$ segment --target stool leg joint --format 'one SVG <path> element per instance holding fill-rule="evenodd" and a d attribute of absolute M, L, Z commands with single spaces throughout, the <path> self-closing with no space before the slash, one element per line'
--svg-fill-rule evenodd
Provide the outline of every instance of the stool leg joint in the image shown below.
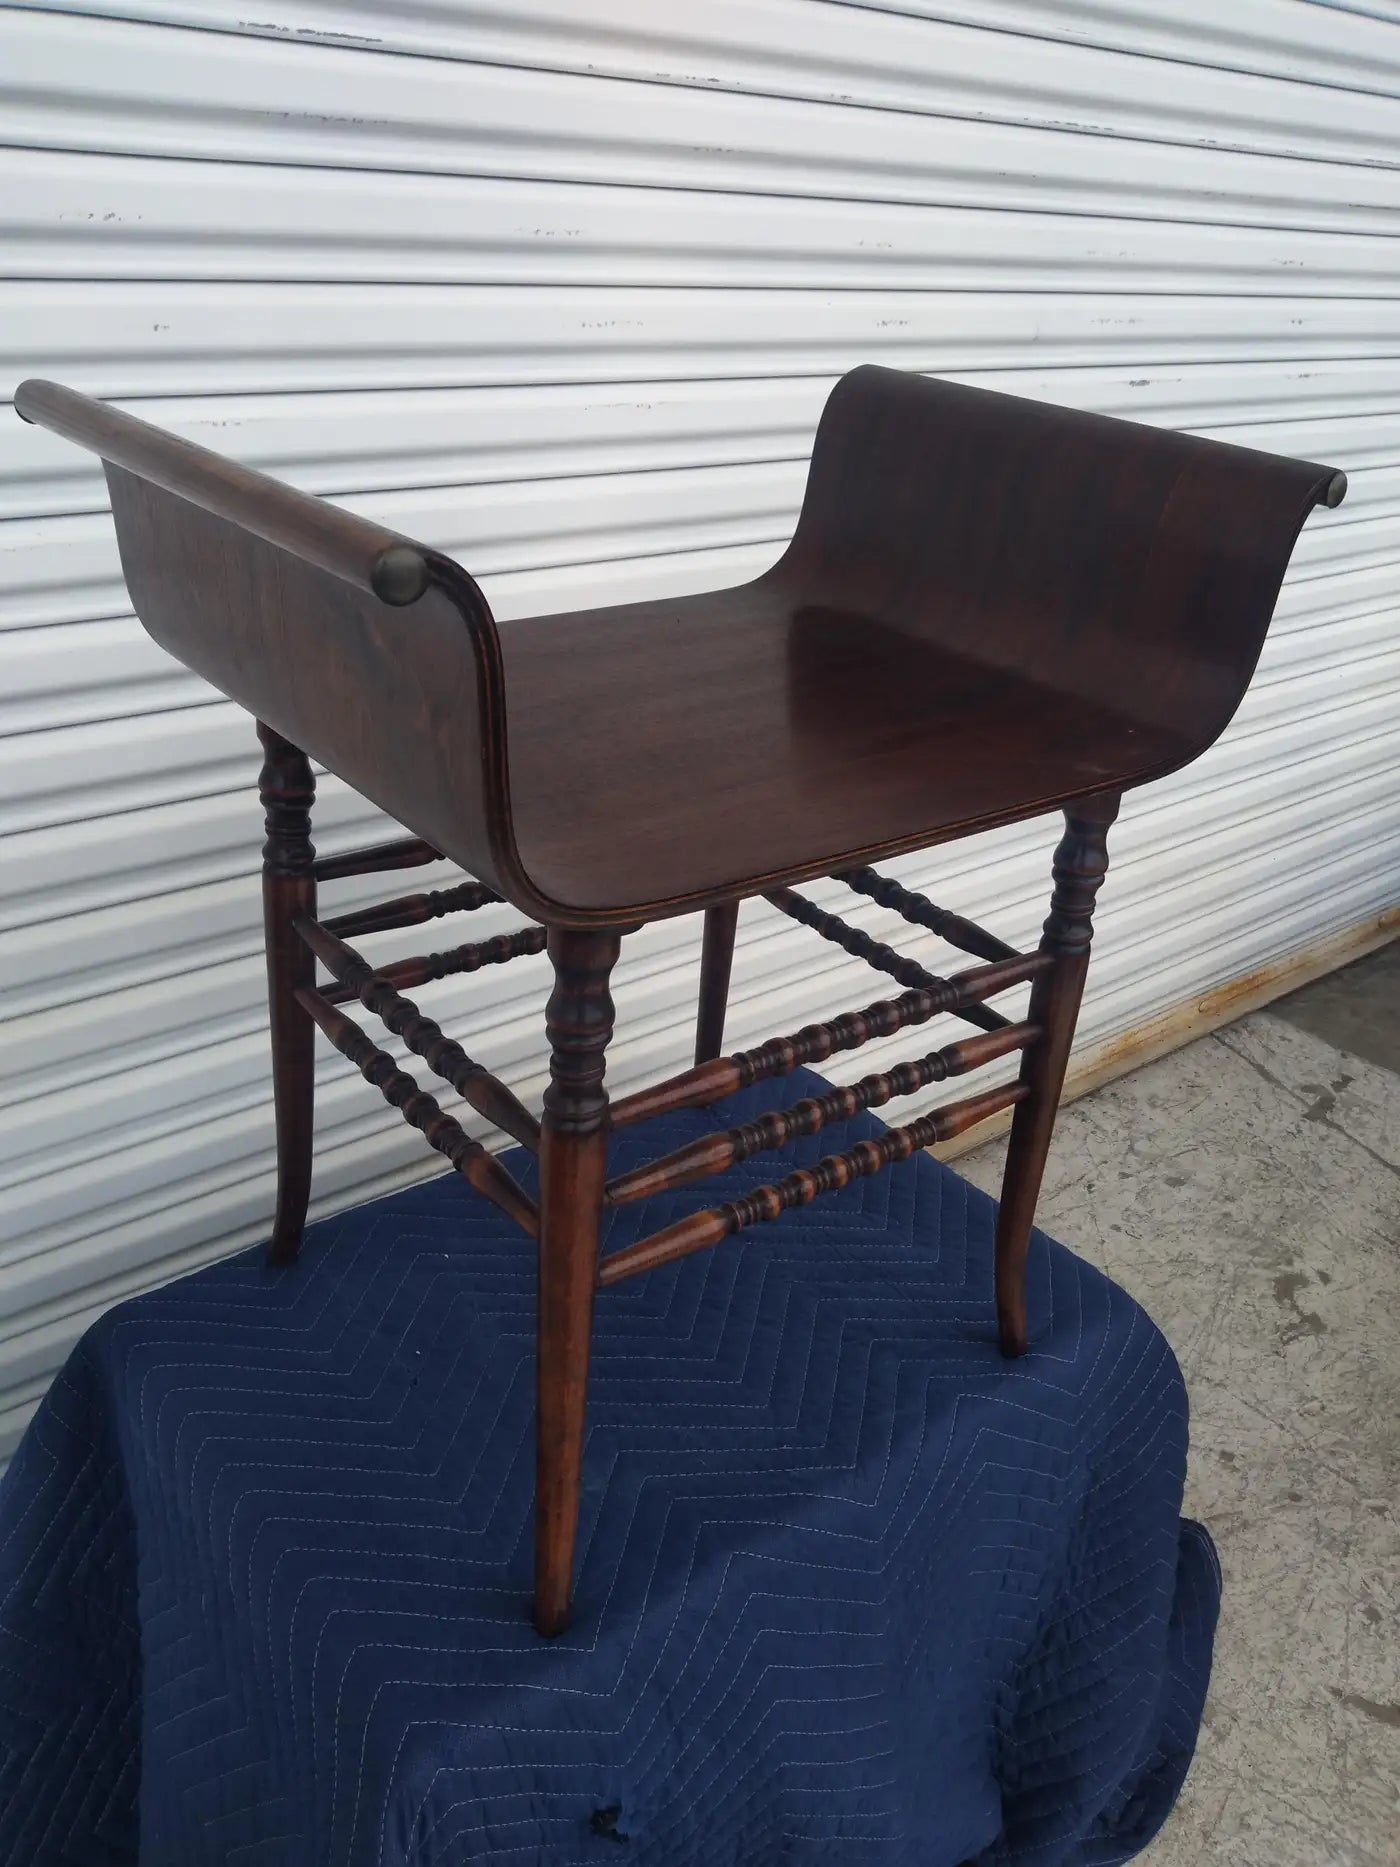
<path fill-rule="evenodd" d="M 1039 949 L 1051 963 L 1033 982 L 1028 1017 L 1042 1035 L 1023 1052 L 1020 1082 L 1027 1093 L 1014 1114 L 1004 1173 L 995 1244 L 995 1281 L 999 1339 L 1003 1354 L 1017 1358 L 1029 1350 L 1025 1284 L 1030 1236 L 1087 974 L 1096 897 L 1108 867 L 1107 832 L 1116 817 L 1121 798 L 1111 795 L 1065 807 L 1065 830 L 1054 856 L 1052 898 Z"/>
<path fill-rule="evenodd" d="M 542 1635 L 558 1635 L 570 1625 L 594 1299 L 606 1165 L 608 1101 L 603 1082 L 606 1050 L 615 1016 L 608 983 L 620 950 L 620 933 L 557 928 L 549 930 L 548 947 L 555 980 L 545 1013 L 550 1052 L 550 1080 L 543 1099 L 537 1305 L 537 1461 L 534 1625 Z"/>
<path fill-rule="evenodd" d="M 265 815 L 262 882 L 277 1162 L 276 1210 L 268 1258 L 275 1265 L 288 1265 L 298 1256 L 311 1186 L 314 1108 L 314 1026 L 296 993 L 314 983 L 314 962 L 294 929 L 298 916 L 316 914 L 315 854 L 310 832 L 316 782 L 307 756 L 268 725 L 258 721 L 257 732 L 265 753 L 258 788 Z"/>

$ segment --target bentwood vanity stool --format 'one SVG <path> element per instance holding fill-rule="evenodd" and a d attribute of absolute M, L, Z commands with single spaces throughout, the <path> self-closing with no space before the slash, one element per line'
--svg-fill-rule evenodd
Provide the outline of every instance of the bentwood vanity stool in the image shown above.
<path fill-rule="evenodd" d="M 878 367 L 861 367 L 839 382 L 825 405 L 794 540 L 769 572 L 734 589 L 497 625 L 474 579 L 444 556 L 56 384 L 22 384 L 18 412 L 103 456 L 127 583 L 138 615 L 158 643 L 256 716 L 263 747 L 264 885 L 279 1172 L 273 1260 L 296 1255 L 309 1197 L 316 1026 L 473 1186 L 539 1239 L 535 1626 L 551 1635 L 569 1624 L 594 1290 L 721 1240 L 1015 1105 L 996 1241 L 996 1299 L 1003 1352 L 1027 1351 L 1024 1275 L 1030 1230 L 1087 968 L 1092 910 L 1121 793 L 1199 756 L 1224 729 L 1249 683 L 1299 529 L 1315 504 L 1338 505 L 1347 483 L 1334 469 Z M 738 902 L 755 894 L 900 982 L 901 994 L 726 1058 L 721 1039 Z M 1038 949 L 1027 954 L 875 873 L 870 861 L 1062 808 L 1051 908 Z M 610 1106 L 602 1078 L 614 1018 L 608 983 L 623 936 L 646 920 L 705 910 L 696 1067 Z M 722 1096 L 946 1011 L 978 1027 L 975 1036 L 605 1180 L 607 1128 Z M 1016 1050 L 1019 1078 L 947 1106 L 599 1258 L 603 1208 L 678 1186 Z M 540 1121 L 403 994 L 403 987 L 547 947 L 555 977 L 545 1016 L 551 1076 Z M 539 1204 L 339 1007 L 357 999 L 479 1111 L 540 1157 Z M 792 885 L 829 874 L 983 962 L 945 980 L 809 903 Z M 348 941 L 505 898 L 539 923 L 495 939 L 373 969 Z M 310 754 L 414 833 L 409 838 L 318 861 L 310 839 Z M 318 883 L 445 858 L 478 879 L 322 920 Z M 985 1001 L 1029 980 L 1029 1015 L 1012 1024 Z"/>

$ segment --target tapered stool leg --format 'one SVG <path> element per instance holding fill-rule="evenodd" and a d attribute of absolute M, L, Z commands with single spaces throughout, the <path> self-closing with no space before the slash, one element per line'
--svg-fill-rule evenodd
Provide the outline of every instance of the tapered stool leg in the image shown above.
<path fill-rule="evenodd" d="M 605 1053 L 615 1018 L 608 983 L 621 946 L 618 933 L 551 928 L 548 943 L 555 981 L 545 1014 L 550 1054 L 550 1082 L 544 1095 L 540 1161 L 540 1226 L 538 1259 L 536 1552 L 534 1624 L 543 1636 L 564 1632 L 570 1620 L 592 1325 L 606 1161 L 608 1099 L 603 1084 Z"/>
<path fill-rule="evenodd" d="M 739 903 L 734 901 L 713 905 L 705 910 L 695 1056 L 696 1064 L 703 1063 L 721 1055 Z"/>
<path fill-rule="evenodd" d="M 314 959 L 292 926 L 296 916 L 316 913 L 316 886 L 310 826 L 315 787 L 310 763 L 303 752 L 260 721 L 257 729 L 265 754 L 258 785 L 265 814 L 266 840 L 263 851 L 263 895 L 276 1133 L 277 1183 L 276 1212 L 268 1259 L 275 1264 L 291 1263 L 299 1250 L 309 1198 L 312 1164 L 314 1079 L 314 1024 L 295 996 L 297 989 L 314 985 Z"/>
<path fill-rule="evenodd" d="M 1054 855 L 1052 904 L 1039 949 L 1054 956 L 1054 965 L 1033 983 L 1028 1018 L 1042 1033 L 1023 1055 L 1021 1079 L 1031 1093 L 1015 1110 L 1004 1174 L 995 1245 L 995 1283 L 1001 1349 L 1008 1356 L 1021 1356 L 1028 1348 L 1025 1284 L 1029 1240 L 1083 992 L 1089 959 L 1095 898 L 1108 866 L 1106 838 L 1121 801 L 1113 795 L 1065 809 L 1066 829 Z"/>

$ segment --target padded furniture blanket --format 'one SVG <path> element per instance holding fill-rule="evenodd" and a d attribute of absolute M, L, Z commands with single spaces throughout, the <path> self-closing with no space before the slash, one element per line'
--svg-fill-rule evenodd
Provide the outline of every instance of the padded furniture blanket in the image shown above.
<path fill-rule="evenodd" d="M 1040 1235 L 1030 1268 L 1034 1351 L 1019 1363 L 999 1357 L 992 1306 L 992 1202 L 926 1155 L 598 1298 L 576 1624 L 551 1643 L 530 1628 L 534 1271 L 529 1241 L 450 1175 L 317 1224 L 296 1267 L 275 1273 L 249 1252 L 117 1308 L 92 1329 L 52 1387 L 0 1489 L 0 1858 L 21 1867 L 461 1867 L 730 1866 L 866 1862 L 872 1867 L 1098 1867 L 1136 1853 L 1166 1817 L 1189 1763 L 1207 1682 L 1220 1576 L 1206 1532 L 1179 1517 L 1187 1438 L 1186 1393 L 1171 1351 L 1144 1313 L 1103 1275 Z M 822 1087 L 801 1074 L 616 1137 L 619 1166 Z M 773 1173 L 763 1156 L 715 1180 L 612 1215 L 609 1248 Z M 880 1129 L 868 1115 L 801 1144 L 805 1162 Z"/>

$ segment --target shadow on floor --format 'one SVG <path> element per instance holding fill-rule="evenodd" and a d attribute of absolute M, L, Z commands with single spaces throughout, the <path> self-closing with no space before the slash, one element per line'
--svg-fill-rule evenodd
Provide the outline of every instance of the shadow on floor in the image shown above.
<path fill-rule="evenodd" d="M 1394 941 L 1385 948 L 1303 988 L 1268 1007 L 1270 1015 L 1281 1018 L 1342 1050 L 1400 1074 L 1400 941 Z"/>

